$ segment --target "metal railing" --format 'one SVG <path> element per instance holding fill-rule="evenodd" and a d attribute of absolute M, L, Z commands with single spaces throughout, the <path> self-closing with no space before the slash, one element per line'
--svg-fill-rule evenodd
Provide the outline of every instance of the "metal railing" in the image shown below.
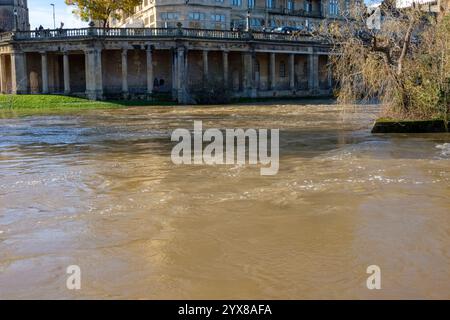
<path fill-rule="evenodd" d="M 181 28 L 95 28 L 68 29 L 46 30 L 22 31 L 14 32 L 0 35 L 0 39 L 4 39 L 19 41 L 42 40 L 72 39 L 95 38 L 140 38 L 144 39 L 151 38 L 196 38 L 201 39 L 246 40 L 286 41 L 292 42 L 293 41 L 318 41 L 309 35 L 296 33 L 290 34 L 255 31 L 237 31 L 225 30 L 203 29 Z"/>

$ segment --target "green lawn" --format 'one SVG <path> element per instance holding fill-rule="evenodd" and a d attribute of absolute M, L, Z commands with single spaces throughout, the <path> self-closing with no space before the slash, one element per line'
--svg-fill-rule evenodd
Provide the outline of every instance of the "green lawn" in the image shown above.
<path fill-rule="evenodd" d="M 107 101 L 92 101 L 84 98 L 56 95 L 0 95 L 0 108 L 19 109 L 34 109 L 38 108 L 43 109 L 51 109 L 56 108 L 60 109 L 73 108 L 109 108 L 129 106 L 165 105 L 169 105 L 174 104 L 166 100 L 152 101 L 139 100 Z"/>
<path fill-rule="evenodd" d="M 83 109 L 103 109 L 120 108 L 132 106 L 165 106 L 174 105 L 174 103 L 167 100 L 156 100 L 152 101 L 140 100 L 102 101 L 93 101 L 83 98 L 58 95 L 6 95 L 0 94 L 0 118 L 8 118 L 12 116 L 23 116 L 39 114 L 49 114 L 65 112 L 71 112 Z"/>

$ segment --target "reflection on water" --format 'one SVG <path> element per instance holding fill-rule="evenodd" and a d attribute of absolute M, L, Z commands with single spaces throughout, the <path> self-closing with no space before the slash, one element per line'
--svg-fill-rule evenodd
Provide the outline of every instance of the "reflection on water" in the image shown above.
<path fill-rule="evenodd" d="M 87 111 L 62 115 L 0 119 L 0 298 L 359 298 L 450 298 L 450 136 L 446 134 L 420 135 L 370 135 L 370 125 L 377 110 L 372 107 L 360 107 L 354 112 L 345 112 L 333 105 L 304 105 L 282 105 L 179 108 L 137 108 Z M 280 170 L 277 176 L 261 176 L 258 167 L 218 166 L 174 166 L 170 160 L 170 132 L 177 128 L 193 128 L 193 120 L 203 120 L 203 128 L 280 128 Z M 378 264 L 382 271 L 382 291 L 368 291 L 365 286 L 367 265 Z M 82 290 L 74 292 L 66 289 L 66 266 L 80 265 L 82 272 Z"/>

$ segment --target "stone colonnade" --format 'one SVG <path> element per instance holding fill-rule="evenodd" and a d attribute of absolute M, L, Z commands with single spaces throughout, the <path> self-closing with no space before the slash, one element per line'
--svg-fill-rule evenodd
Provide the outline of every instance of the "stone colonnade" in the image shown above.
<path fill-rule="evenodd" d="M 190 103 L 191 84 L 207 86 L 218 81 L 236 97 L 311 96 L 325 95 L 331 92 L 333 77 L 327 65 L 329 60 L 326 54 L 315 53 L 312 48 L 307 52 L 300 53 L 288 52 L 205 49 L 188 49 L 184 46 L 179 46 L 173 49 L 157 49 L 149 45 L 137 49 L 133 47 L 107 49 L 91 48 L 83 50 L 72 50 L 64 49 L 56 51 L 20 52 L 16 51 L 8 54 L 0 54 L 0 92 L 4 93 L 9 92 L 14 94 L 39 93 L 80 94 L 92 99 L 102 99 L 111 95 L 127 98 L 134 94 L 151 95 L 157 92 L 167 92 L 180 103 Z"/>

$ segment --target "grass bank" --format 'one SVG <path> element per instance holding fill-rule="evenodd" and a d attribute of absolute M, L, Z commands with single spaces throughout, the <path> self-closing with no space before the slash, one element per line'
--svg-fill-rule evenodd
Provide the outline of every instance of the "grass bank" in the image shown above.
<path fill-rule="evenodd" d="M 132 106 L 163 105 L 174 104 L 166 100 L 129 100 L 93 101 L 83 98 L 58 95 L 0 95 L 0 108 L 5 109 L 50 109 L 58 108 L 60 109 L 75 108 L 79 109 L 84 108 L 108 108 Z"/>
<path fill-rule="evenodd" d="M 167 99 L 156 100 L 129 100 L 93 101 L 84 98 L 58 95 L 0 95 L 0 117 L 8 117 L 12 115 L 21 116 L 40 114 L 57 113 L 93 109 L 102 109 L 121 108 L 133 106 L 158 106 L 171 105 L 175 104 Z"/>

